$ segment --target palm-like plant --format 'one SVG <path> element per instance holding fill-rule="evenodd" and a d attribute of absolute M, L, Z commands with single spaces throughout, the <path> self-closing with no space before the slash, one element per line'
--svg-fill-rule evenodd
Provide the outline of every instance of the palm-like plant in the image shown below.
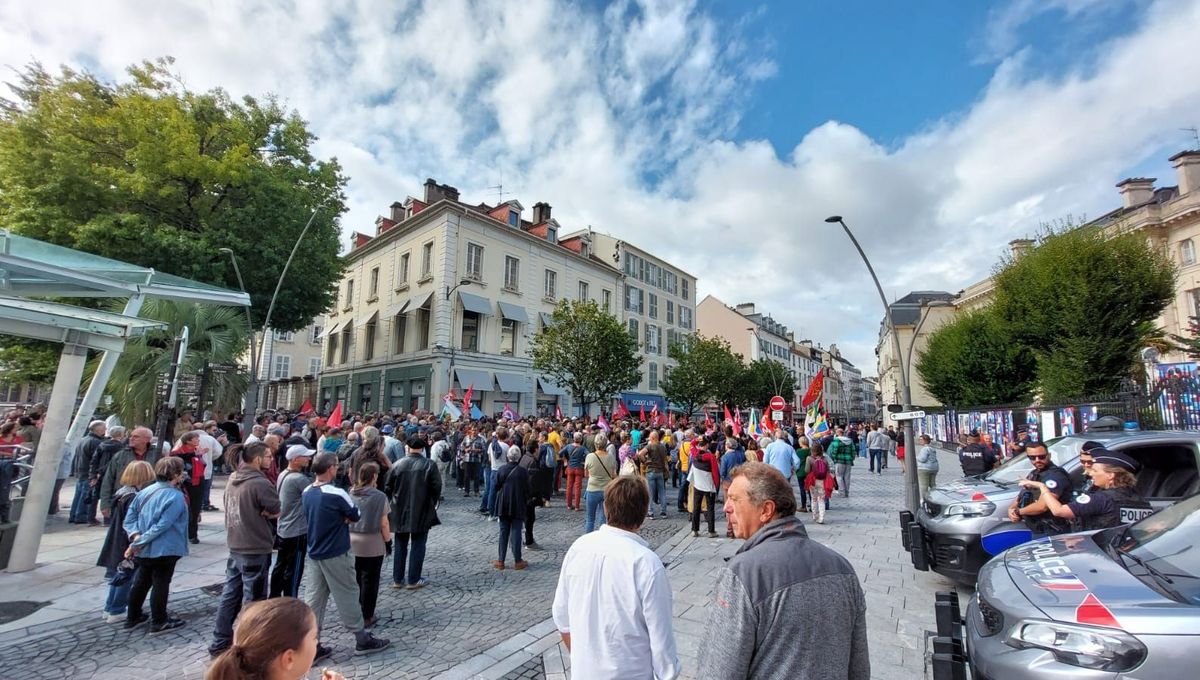
<path fill-rule="evenodd" d="M 153 424 L 160 382 L 170 370 L 174 340 L 186 326 L 189 330 L 188 349 L 180 369 L 180 375 L 204 376 L 202 383 L 209 402 L 218 407 L 233 407 L 239 402 L 249 383 L 249 374 L 242 369 L 211 371 L 214 366 L 236 366 L 238 357 L 243 354 L 248 337 L 243 312 L 236 308 L 153 299 L 145 302 L 139 314 L 143 318 L 164 322 L 166 327 L 129 340 L 114 370 L 106 390 L 112 399 L 112 410 L 127 424 Z M 118 312 L 122 309 L 123 301 L 118 301 L 113 308 Z M 94 361 L 88 369 L 89 376 L 96 366 Z"/>

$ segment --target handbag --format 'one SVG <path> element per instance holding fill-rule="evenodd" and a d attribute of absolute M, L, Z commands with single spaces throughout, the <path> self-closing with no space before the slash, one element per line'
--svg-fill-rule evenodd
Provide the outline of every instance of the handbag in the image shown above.
<path fill-rule="evenodd" d="M 118 565 L 114 575 L 110 581 L 111 586 L 119 587 L 124 585 L 130 581 L 137 568 L 136 562 L 129 558 L 124 558 Z"/>
<path fill-rule="evenodd" d="M 638 475 L 638 465 L 634 462 L 634 458 L 632 455 L 624 461 L 621 465 L 619 473 L 622 476 Z"/>

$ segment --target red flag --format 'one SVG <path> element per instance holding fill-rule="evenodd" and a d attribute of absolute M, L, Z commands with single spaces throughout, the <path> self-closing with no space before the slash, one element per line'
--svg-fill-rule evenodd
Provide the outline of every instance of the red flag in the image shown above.
<path fill-rule="evenodd" d="M 724 406 L 724 418 L 726 422 L 731 424 L 735 421 L 726 403 Z"/>
<path fill-rule="evenodd" d="M 464 395 L 463 404 L 463 408 L 469 418 L 470 414 L 471 404 L 471 400 L 473 393 L 473 383 L 471 383 Z"/>
<path fill-rule="evenodd" d="M 630 413 L 622 400 L 618 400 L 618 407 L 614 410 L 613 415 L 614 420 L 617 420 L 629 417 Z"/>
<path fill-rule="evenodd" d="M 734 414 L 734 423 L 738 426 L 739 430 L 742 423 L 740 417 L 740 409 L 737 407 L 735 407 Z"/>
<path fill-rule="evenodd" d="M 341 426 L 343 415 L 342 402 L 338 401 L 335 407 L 331 413 L 327 421 L 327 425 L 331 428 Z"/>
<path fill-rule="evenodd" d="M 820 398 L 823 391 L 824 369 L 821 369 L 811 382 L 801 401 L 801 407 L 807 409 L 813 403 Z"/>
<path fill-rule="evenodd" d="M 735 409 L 735 413 L 739 413 L 736 415 L 731 417 L 727 404 L 725 407 L 725 412 L 726 420 L 730 422 L 733 429 L 734 435 L 740 437 L 741 433 L 740 413 Z"/>
<path fill-rule="evenodd" d="M 300 410 L 300 414 L 305 415 L 311 415 L 315 414 L 315 410 L 310 399 L 306 399 L 302 406 Z"/>
<path fill-rule="evenodd" d="M 563 415 L 560 407 L 556 404 L 555 410 L 556 418 L 556 419 L 561 420 L 563 419 Z"/>
<path fill-rule="evenodd" d="M 713 427 L 713 422 L 709 413 L 705 407 L 704 411 L 705 417 L 705 426 L 707 430 L 711 430 Z"/>
<path fill-rule="evenodd" d="M 502 417 L 511 421 L 517 419 L 516 413 L 512 410 L 507 402 L 505 402 L 504 407 L 502 414 Z"/>
<path fill-rule="evenodd" d="M 657 404 L 654 405 L 650 414 L 650 420 L 649 422 L 653 425 L 658 425 L 659 415 Z"/>

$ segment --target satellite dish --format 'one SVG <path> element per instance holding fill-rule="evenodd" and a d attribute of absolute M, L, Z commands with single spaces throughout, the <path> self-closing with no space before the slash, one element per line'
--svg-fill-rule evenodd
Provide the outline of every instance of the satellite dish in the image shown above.
<path fill-rule="evenodd" d="M 1148 364 L 1157 363 L 1161 353 L 1154 347 L 1144 347 L 1140 353 L 1141 361 Z"/>

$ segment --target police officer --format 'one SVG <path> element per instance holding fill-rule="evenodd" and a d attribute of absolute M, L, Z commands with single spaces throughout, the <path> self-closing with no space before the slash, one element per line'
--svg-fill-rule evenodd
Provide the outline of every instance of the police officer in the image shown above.
<path fill-rule="evenodd" d="M 1033 469 L 1021 484 L 1023 488 L 1008 510 L 1008 518 L 1015 523 L 1022 520 L 1032 533 L 1034 538 L 1070 532 L 1070 521 L 1057 516 L 1048 509 L 1046 498 L 1053 496 L 1055 501 L 1071 498 L 1072 484 L 1066 471 L 1054 464 L 1044 442 L 1031 441 L 1026 444 L 1026 454 L 1032 464 Z M 1026 485 L 1025 481 L 1033 481 L 1035 485 Z"/>
<path fill-rule="evenodd" d="M 1079 495 L 1091 493 L 1094 485 L 1091 475 L 1094 459 L 1091 453 L 1097 449 L 1104 449 L 1100 443 L 1093 441 L 1085 441 L 1081 446 L 1079 460 L 1083 472 L 1084 478 L 1080 488 L 1074 490 L 1074 494 L 1071 500 L 1075 500 Z"/>
<path fill-rule="evenodd" d="M 980 443 L 979 431 L 972 430 L 968 436 L 968 444 L 959 451 L 959 458 L 964 476 L 974 476 L 981 475 L 991 470 L 996 462 L 995 455 Z"/>
<path fill-rule="evenodd" d="M 1025 488 L 1035 488 L 1041 491 L 1050 512 L 1057 518 L 1079 521 L 1081 530 L 1092 530 L 1112 527 L 1139 520 L 1153 512 L 1151 506 L 1134 488 L 1136 481 L 1135 474 L 1140 467 L 1136 460 L 1126 454 L 1098 448 L 1090 451 L 1094 460 L 1091 473 L 1091 479 L 1095 487 L 1091 493 L 1079 494 L 1071 503 L 1063 504 L 1051 494 L 1046 493 L 1046 484 L 1029 480 L 1021 480 L 1020 485 Z"/>

